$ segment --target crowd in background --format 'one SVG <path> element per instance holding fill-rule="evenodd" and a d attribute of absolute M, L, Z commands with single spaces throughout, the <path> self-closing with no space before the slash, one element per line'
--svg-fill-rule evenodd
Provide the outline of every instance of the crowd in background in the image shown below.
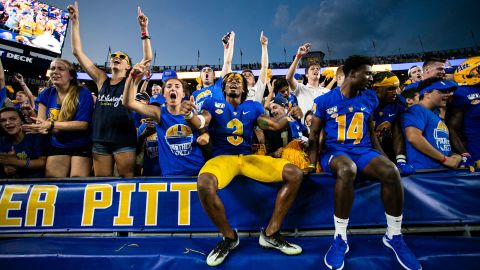
<path fill-rule="evenodd" d="M 89 74 L 99 92 L 95 95 L 76 79 L 79 67 L 63 59 L 54 59 L 50 66 L 48 86 L 40 89 L 35 96 L 25 83 L 21 74 L 16 73 L 14 77 L 20 88 L 12 93 L 6 89 L 3 66 L 0 70 L 1 102 L 0 122 L 1 128 L 0 162 L 2 178 L 113 176 L 130 177 L 137 176 L 196 175 L 200 167 L 211 155 L 211 144 L 208 131 L 194 131 L 188 126 L 178 124 L 173 116 L 170 126 L 162 128 L 164 113 L 157 116 L 156 111 L 170 110 L 170 114 L 178 116 L 181 103 L 192 98 L 199 114 L 204 101 L 210 97 L 223 98 L 223 76 L 235 69 L 242 69 L 241 75 L 248 85 L 247 99 L 261 103 L 265 114 L 273 119 L 289 118 L 289 126 L 280 132 L 253 130 L 252 153 L 287 159 L 305 170 L 310 163 L 308 153 L 309 130 L 315 114 L 314 99 L 331 91 L 339 91 L 345 76 L 342 69 L 343 60 L 331 60 L 339 65 L 336 71 L 327 70 L 322 73 L 320 63 L 307 63 L 304 75 L 294 73 L 299 64 L 298 54 L 290 65 L 268 62 L 267 38 L 261 34 L 262 59 L 259 63 L 237 66 L 232 65 L 233 51 L 228 49 L 224 39 L 224 62 L 222 66 L 151 67 L 152 53 L 147 19 L 139 10 L 139 25 L 144 56 L 141 62 L 147 69 L 133 92 L 126 92 L 127 79 L 135 76 L 135 65 L 124 51 L 113 52 L 109 57 L 109 66 L 112 76 L 108 77 L 104 69 L 95 65 L 83 50 L 78 25 L 78 13 L 71 13 L 72 49 L 82 70 Z M 480 154 L 474 145 L 472 137 L 478 129 L 480 94 L 478 84 L 478 57 L 474 57 L 454 70 L 448 68 L 447 59 L 471 56 L 479 52 L 469 48 L 457 51 L 443 51 L 423 59 L 417 54 L 376 57 L 375 63 L 391 63 L 423 60 L 423 66 L 413 66 L 408 71 L 409 80 L 403 82 L 392 72 L 380 72 L 374 75 L 369 88 L 376 91 L 379 105 L 372 117 L 375 132 L 384 152 L 406 175 L 420 169 L 469 167 L 480 160 Z M 432 128 L 426 123 L 408 123 L 408 115 L 433 91 L 438 89 L 443 95 L 427 107 L 440 120 L 429 139 L 423 129 Z M 177 78 L 176 71 L 201 71 L 195 87 Z M 0 1 L 8 12 L 25 12 L 29 5 L 23 7 L 14 1 Z M 269 68 L 289 68 L 287 75 L 272 77 Z M 163 72 L 162 82 L 149 82 L 150 74 L 159 71 Z M 214 70 L 222 70 L 222 76 L 215 81 Z M 260 69 L 260 74 L 256 79 L 250 69 Z M 316 172 L 323 172 L 322 164 L 316 164 Z M 292 113 L 297 106 L 301 110 L 301 115 Z M 172 95 L 169 91 L 171 87 L 180 89 Z M 171 163 L 178 157 L 181 164 Z M 417 127 L 412 134 L 410 126 Z M 187 169 L 192 163 L 196 169 Z M 418 137 L 426 138 L 419 143 Z M 190 158 L 193 153 L 198 157 Z"/>

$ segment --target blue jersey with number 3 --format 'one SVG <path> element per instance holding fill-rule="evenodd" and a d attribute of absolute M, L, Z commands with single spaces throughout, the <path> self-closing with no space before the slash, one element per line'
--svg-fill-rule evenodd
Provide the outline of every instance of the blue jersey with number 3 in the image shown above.
<path fill-rule="evenodd" d="M 251 146 L 254 127 L 257 122 L 257 117 L 264 114 L 264 110 L 261 104 L 255 101 L 245 101 L 235 108 L 223 99 L 216 99 L 212 98 L 206 100 L 203 104 L 203 109 L 208 111 L 211 114 L 212 118 L 208 127 L 213 147 L 212 157 L 220 155 L 227 155 L 252 154 Z"/>
<path fill-rule="evenodd" d="M 326 140 L 327 150 L 334 151 L 350 151 L 358 147 L 372 147 L 370 136 L 368 134 L 368 120 L 372 115 L 379 103 L 376 93 L 371 90 L 360 90 L 357 95 L 351 98 L 347 98 L 342 95 L 339 88 L 337 88 L 321 96 L 317 97 L 314 101 L 313 109 L 315 116 L 319 117 L 323 122 L 326 135 Z"/>

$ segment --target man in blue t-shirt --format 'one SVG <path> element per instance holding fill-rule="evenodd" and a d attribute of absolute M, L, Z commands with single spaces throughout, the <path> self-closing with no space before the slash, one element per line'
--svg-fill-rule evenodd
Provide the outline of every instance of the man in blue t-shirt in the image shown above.
<path fill-rule="evenodd" d="M 444 168 L 444 166 L 451 168 L 457 168 L 461 160 L 460 156 L 452 152 L 450 144 L 449 133 L 449 129 L 436 113 L 440 107 L 445 106 L 451 92 L 457 88 L 456 84 L 450 81 L 446 81 L 436 77 L 432 77 L 421 82 L 418 87 L 420 98 L 419 104 L 411 106 L 402 116 L 402 126 L 406 140 L 406 151 L 408 159 L 407 162 L 417 170 L 420 169 Z"/>
<path fill-rule="evenodd" d="M 346 232 L 354 196 L 354 181 L 357 174 L 361 173 L 381 181 L 382 196 L 387 222 L 387 232 L 383 239 L 383 243 L 394 251 L 400 264 L 411 269 L 421 269 L 420 264 L 403 240 L 401 230 L 403 199 L 403 189 L 399 172 L 393 163 L 386 157 L 382 155 L 380 146 L 373 130 L 372 116 L 379 103 L 376 92 L 366 89 L 372 81 L 372 60 L 368 57 L 355 55 L 347 58 L 343 67 L 345 79 L 341 86 L 315 99 L 313 107 L 314 115 L 312 122 L 309 139 L 310 153 L 310 171 L 314 171 L 319 153 L 321 153 L 320 161 L 324 171 L 333 173 L 336 178 L 334 197 L 334 213 L 335 235 L 332 245 L 325 256 L 324 261 L 328 268 L 342 269 L 344 265 L 344 258 L 349 249 Z M 320 151 L 319 137 L 322 130 L 325 132 L 326 148 Z"/>
<path fill-rule="evenodd" d="M 246 80 L 241 74 L 229 73 L 224 78 L 223 90 L 226 96 L 219 99 L 211 98 L 204 101 L 202 114 L 196 114 L 193 99 L 183 102 L 181 110 L 189 124 L 197 129 L 208 127 L 212 138 L 213 157 L 204 165 L 200 171 L 197 184 L 199 197 L 206 212 L 222 233 L 224 238 L 210 253 L 207 258 L 207 264 L 211 266 L 219 265 L 226 257 L 239 243 L 238 235 L 231 227 L 227 219 L 223 205 L 216 191 L 225 187 L 238 175 L 243 175 L 261 182 L 270 183 L 284 181 L 278 193 L 273 214 L 269 224 L 265 230 L 261 232 L 259 242 L 261 246 L 275 248 L 288 255 L 293 255 L 301 253 L 301 247 L 289 243 L 283 239 L 279 232 L 283 219 L 293 202 L 302 180 L 303 174 L 299 168 L 285 160 L 252 154 L 252 138 L 255 124 L 265 130 L 279 131 L 288 127 L 288 119 L 284 118 L 274 121 L 264 115 L 264 109 L 259 102 L 250 100 L 246 101 L 248 89 Z M 297 106 L 294 115 L 298 116 L 301 113 Z"/>
<path fill-rule="evenodd" d="M 462 85 L 454 92 L 452 102 L 449 104 L 447 112 L 447 125 L 450 129 L 450 137 L 453 150 L 458 153 L 462 153 L 462 159 L 467 167 L 475 163 L 476 167 L 480 169 L 480 143 L 478 143 L 478 139 L 480 132 L 480 75 L 479 71 L 480 61 L 480 57 L 479 56 L 468 59 L 457 68 L 454 75 L 455 81 Z M 470 159 L 472 164 L 467 164 Z"/>

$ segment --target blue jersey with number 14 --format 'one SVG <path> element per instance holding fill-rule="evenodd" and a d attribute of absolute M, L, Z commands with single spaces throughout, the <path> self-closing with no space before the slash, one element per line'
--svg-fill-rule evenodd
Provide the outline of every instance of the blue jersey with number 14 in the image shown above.
<path fill-rule="evenodd" d="M 327 150 L 336 151 L 350 151 L 358 147 L 372 147 L 370 136 L 368 134 L 368 121 L 371 116 L 378 105 L 378 99 L 376 93 L 371 90 L 360 90 L 357 95 L 351 98 L 347 98 L 342 95 L 339 88 L 337 88 L 321 96 L 317 97 L 314 101 L 313 109 L 315 116 L 319 117 L 324 123 L 324 128 L 326 135 L 326 140 Z"/>
<path fill-rule="evenodd" d="M 203 109 L 208 111 L 212 117 L 208 128 L 212 143 L 213 157 L 220 155 L 227 155 L 252 154 L 251 146 L 254 127 L 257 122 L 257 117 L 264 114 L 264 110 L 261 104 L 255 101 L 245 101 L 235 108 L 223 99 L 218 99 L 213 98 L 205 100 L 203 104 Z"/>

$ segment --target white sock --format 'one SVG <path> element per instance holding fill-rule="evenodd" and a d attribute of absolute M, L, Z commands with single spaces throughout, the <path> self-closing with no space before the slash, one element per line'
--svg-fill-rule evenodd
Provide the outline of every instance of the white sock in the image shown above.
<path fill-rule="evenodd" d="M 403 215 L 396 217 L 391 216 L 385 213 L 387 221 L 387 235 L 391 240 L 394 235 L 400 235 L 401 233 L 401 227 Z"/>
<path fill-rule="evenodd" d="M 341 219 L 335 216 L 334 217 L 335 231 L 334 238 L 338 235 L 340 235 L 343 240 L 346 241 L 347 241 L 347 232 L 346 232 L 349 220 L 350 219 Z"/>

